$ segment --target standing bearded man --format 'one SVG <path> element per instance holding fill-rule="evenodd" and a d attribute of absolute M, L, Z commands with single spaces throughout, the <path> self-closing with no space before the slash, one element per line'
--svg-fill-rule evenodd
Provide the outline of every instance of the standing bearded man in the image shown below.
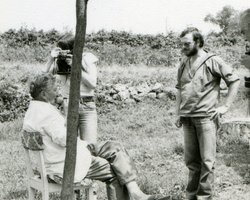
<path fill-rule="evenodd" d="M 220 58 L 203 50 L 204 41 L 203 37 L 197 28 L 192 28 L 190 27 L 183 31 L 180 36 L 182 47 L 182 52 L 185 56 L 182 60 L 178 71 L 176 87 L 178 91 L 177 98 L 177 115 L 178 117 L 176 123 L 177 127 L 183 126 L 184 136 L 184 151 L 185 163 L 189 170 L 189 176 L 186 191 L 186 199 L 191 200 L 211 200 L 213 191 L 212 187 L 214 182 L 214 166 L 216 154 L 216 143 L 217 121 L 219 117 L 228 111 L 236 95 L 240 81 L 237 75 L 233 73 L 232 67 L 228 65 Z M 225 102 L 222 106 L 217 107 L 220 93 L 220 86 L 221 78 L 224 80 L 228 87 L 228 95 Z"/>

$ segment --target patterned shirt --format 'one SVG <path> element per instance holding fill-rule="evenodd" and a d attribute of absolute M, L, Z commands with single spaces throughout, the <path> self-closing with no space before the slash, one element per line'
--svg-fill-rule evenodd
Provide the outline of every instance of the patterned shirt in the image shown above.
<path fill-rule="evenodd" d="M 226 64 L 222 59 L 217 56 L 209 55 L 207 52 L 202 59 L 200 59 L 204 61 L 196 64 L 198 66 L 191 66 L 189 58 L 184 59 L 181 64 L 178 70 L 177 79 L 177 83 L 176 88 L 180 90 L 181 95 L 180 112 L 179 111 L 180 116 L 192 117 L 196 117 L 209 116 L 209 111 L 215 107 L 219 99 L 220 87 L 221 77 L 228 86 L 233 82 L 240 79 L 237 75 L 233 73 L 232 67 Z"/>

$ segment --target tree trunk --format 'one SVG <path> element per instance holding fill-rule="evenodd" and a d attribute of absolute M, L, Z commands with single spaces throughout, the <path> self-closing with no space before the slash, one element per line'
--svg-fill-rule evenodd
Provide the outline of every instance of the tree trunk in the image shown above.
<path fill-rule="evenodd" d="M 250 119 L 248 118 L 240 118 L 238 119 L 233 119 L 229 121 L 226 121 L 222 123 L 220 129 L 218 133 L 219 138 L 225 143 L 225 141 L 232 141 L 236 142 L 241 141 L 248 141 L 250 145 Z M 249 149 L 250 147 L 249 145 Z"/>
<path fill-rule="evenodd" d="M 73 184 L 74 180 L 76 157 L 77 136 L 78 132 L 78 114 L 80 93 L 81 71 L 81 65 L 83 49 L 85 40 L 86 26 L 86 22 L 87 0 L 76 0 L 76 19 L 77 17 L 75 40 L 74 44 L 73 59 L 70 83 L 70 91 L 68 111 L 67 120 L 67 135 L 65 164 L 64 168 L 62 189 L 61 196 L 61 200 L 72 200 L 74 197 Z"/>

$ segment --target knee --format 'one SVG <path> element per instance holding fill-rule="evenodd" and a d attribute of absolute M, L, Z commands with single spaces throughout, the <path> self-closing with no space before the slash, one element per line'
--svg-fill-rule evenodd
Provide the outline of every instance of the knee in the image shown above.
<path fill-rule="evenodd" d="M 118 142 L 108 141 L 106 144 L 109 148 L 110 149 L 115 152 L 118 152 L 123 150 L 124 149 L 122 145 L 123 144 L 121 144 Z"/>
<path fill-rule="evenodd" d="M 210 160 L 206 160 L 202 163 L 205 168 L 209 171 L 213 171 L 214 169 L 215 161 Z"/>

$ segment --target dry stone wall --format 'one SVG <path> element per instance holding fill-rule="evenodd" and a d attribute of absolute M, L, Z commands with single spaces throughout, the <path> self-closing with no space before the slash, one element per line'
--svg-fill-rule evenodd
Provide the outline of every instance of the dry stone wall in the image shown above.
<path fill-rule="evenodd" d="M 150 85 L 145 82 L 141 84 L 136 86 L 132 86 L 129 84 L 122 84 L 120 83 L 112 85 L 108 85 L 102 86 L 97 89 L 97 99 L 101 100 L 102 101 L 113 103 L 119 101 L 130 103 L 135 102 L 139 102 L 146 98 L 155 99 L 165 99 L 169 98 L 171 100 L 175 100 L 176 98 L 176 92 L 175 88 L 172 88 L 164 86 L 163 84 L 158 82 L 154 84 Z"/>

